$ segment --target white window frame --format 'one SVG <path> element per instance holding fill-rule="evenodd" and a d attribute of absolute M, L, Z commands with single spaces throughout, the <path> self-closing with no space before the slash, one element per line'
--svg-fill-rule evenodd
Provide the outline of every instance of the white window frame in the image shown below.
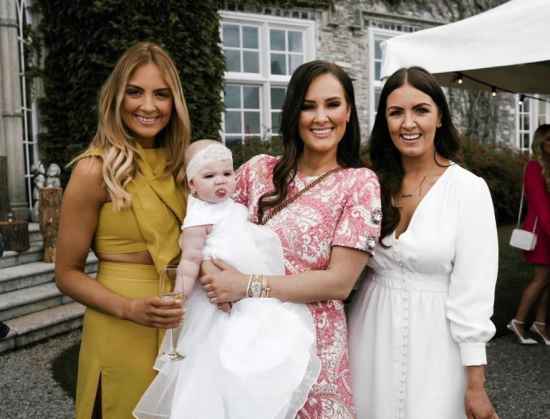
<path fill-rule="evenodd" d="M 389 39 L 393 37 L 407 33 L 393 30 L 383 29 L 375 27 L 369 27 L 368 32 L 368 46 L 369 55 L 368 59 L 369 65 L 369 103 L 368 110 L 369 130 L 372 130 L 376 114 L 377 104 L 375 101 L 375 88 L 383 86 L 384 81 L 375 79 L 375 41 L 381 38 L 385 40 Z"/>
<path fill-rule="evenodd" d="M 522 117 L 524 104 L 520 100 L 520 94 L 515 94 L 516 110 L 516 139 L 515 143 L 517 148 L 522 151 L 530 151 L 534 132 L 538 124 L 538 106 L 535 99 L 524 98 L 523 102 L 529 104 L 528 119 L 529 117 L 529 128 L 527 131 L 523 126 L 523 119 Z M 522 147 L 522 135 L 528 135 L 527 147 Z"/>
<path fill-rule="evenodd" d="M 220 27 L 220 40 L 223 32 L 223 24 L 234 24 L 259 27 L 259 73 L 224 72 L 224 83 L 249 85 L 261 85 L 260 92 L 260 135 L 262 139 L 270 138 L 272 134 L 271 119 L 271 87 L 286 87 L 290 79 L 290 75 L 271 75 L 269 33 L 270 29 L 289 31 L 298 31 L 303 32 L 304 63 L 315 59 L 316 53 L 316 23 L 312 20 L 299 19 L 228 11 L 220 11 L 221 22 Z M 222 113 L 222 123 L 220 131 L 220 136 L 225 144 L 225 122 L 224 113 Z M 219 46 L 223 49 L 223 43 Z M 221 94 L 223 100 L 223 90 Z"/>
<path fill-rule="evenodd" d="M 541 95 L 544 100 L 545 101 L 540 101 L 537 105 L 537 127 L 543 124 L 550 124 L 550 96 Z M 540 106 L 544 107 L 542 114 L 540 111 Z"/>

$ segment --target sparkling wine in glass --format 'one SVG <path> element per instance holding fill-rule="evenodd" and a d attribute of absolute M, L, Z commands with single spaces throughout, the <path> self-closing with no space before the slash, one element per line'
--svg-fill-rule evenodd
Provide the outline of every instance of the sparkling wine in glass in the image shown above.
<path fill-rule="evenodd" d="M 177 269 L 177 265 L 168 265 L 164 267 L 160 280 L 160 299 L 172 299 L 183 305 L 185 300 L 185 296 L 183 292 L 179 291 L 174 291 Z M 170 360 L 180 360 L 186 356 L 177 350 L 177 335 L 180 329 L 179 327 L 175 329 L 167 329 L 166 335 L 169 351 L 165 353 Z"/>

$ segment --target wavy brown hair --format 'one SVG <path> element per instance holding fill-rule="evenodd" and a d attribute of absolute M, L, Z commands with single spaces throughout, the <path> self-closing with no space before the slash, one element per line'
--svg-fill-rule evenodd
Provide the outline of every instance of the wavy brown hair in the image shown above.
<path fill-rule="evenodd" d="M 550 124 L 544 124 L 539 126 L 536 130 L 534 134 L 533 142 L 531 147 L 534 158 L 541 164 L 542 168 L 542 174 L 545 181 L 547 190 L 550 191 L 550 155 L 544 151 L 544 141 L 550 141 Z"/>
<path fill-rule="evenodd" d="M 400 220 L 399 210 L 393 204 L 393 199 L 400 191 L 404 175 L 400 153 L 393 143 L 389 131 L 386 116 L 387 99 L 392 92 L 403 85 L 408 84 L 431 97 L 438 109 L 441 119 L 441 126 L 436 129 L 434 143 L 436 153 L 447 159 L 457 161 L 460 153 L 460 137 L 452 121 L 447 101 L 443 91 L 433 76 L 427 71 L 420 67 L 411 67 L 409 68 L 402 68 L 393 73 L 385 83 L 381 92 L 376 116 L 372 132 L 369 141 L 369 152 L 372 165 L 379 178 L 381 191 L 383 217 L 381 229 L 380 241 L 382 245 L 382 239 L 395 230 Z M 434 159 L 439 166 L 437 160 L 434 154 Z"/>
<path fill-rule="evenodd" d="M 342 85 L 347 103 L 350 107 L 350 119 L 346 127 L 344 135 L 337 148 L 337 163 L 344 168 L 365 166 L 360 157 L 360 128 L 356 110 L 353 83 L 345 71 L 337 65 L 326 61 L 317 60 L 302 64 L 294 72 L 289 82 L 285 99 L 282 110 L 280 134 L 282 138 L 283 148 L 282 156 L 275 166 L 273 172 L 273 180 L 274 190 L 266 193 L 259 199 L 258 214 L 258 220 L 262 221 L 265 211 L 278 205 L 284 201 L 288 194 L 288 187 L 296 175 L 298 162 L 303 152 L 304 144 L 299 134 L 299 121 L 305 98 L 308 89 L 313 80 L 324 74 L 332 74 Z"/>
<path fill-rule="evenodd" d="M 152 63 L 157 66 L 170 89 L 173 99 L 172 115 L 167 125 L 158 135 L 155 142 L 157 146 L 165 147 L 167 151 L 167 163 L 164 175 L 173 175 L 179 184 L 184 184 L 185 173 L 184 152 L 191 139 L 191 127 L 188 110 L 177 68 L 168 53 L 159 46 L 150 42 L 140 42 L 129 48 L 120 58 L 100 91 L 98 110 L 99 117 L 97 131 L 87 151 L 76 159 L 86 156 L 90 149 L 102 149 L 103 169 L 103 179 L 110 197 L 116 210 L 131 207 L 131 196 L 125 189 L 129 182 L 134 179 L 139 170 L 136 157 L 137 149 L 136 139 L 132 132 L 125 126 L 121 114 L 121 110 L 128 82 L 138 67 Z"/>

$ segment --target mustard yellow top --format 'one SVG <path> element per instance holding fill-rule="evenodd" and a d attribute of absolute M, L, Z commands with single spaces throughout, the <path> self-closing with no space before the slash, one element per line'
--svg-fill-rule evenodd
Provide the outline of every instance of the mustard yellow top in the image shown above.
<path fill-rule="evenodd" d="M 93 248 L 96 252 L 116 254 L 146 251 L 147 245 L 142 235 L 133 211 L 129 209 L 118 211 L 114 210 L 112 203 L 108 202 L 102 206 L 100 210 L 96 232 L 94 239 Z"/>
<path fill-rule="evenodd" d="M 159 273 L 179 255 L 178 237 L 186 206 L 186 201 L 182 186 L 176 184 L 174 177 L 163 175 L 166 162 L 166 153 L 164 148 L 152 149 L 144 149 L 138 145 L 138 156 L 139 174 L 127 185 L 127 191 L 132 195 L 132 204 L 130 208 L 119 211 L 115 211 L 112 203 L 105 203 L 100 210 L 93 246 L 95 251 L 106 253 L 128 253 L 148 250 Z M 82 157 L 91 156 L 102 157 L 103 153 L 101 149 L 91 149 Z"/>

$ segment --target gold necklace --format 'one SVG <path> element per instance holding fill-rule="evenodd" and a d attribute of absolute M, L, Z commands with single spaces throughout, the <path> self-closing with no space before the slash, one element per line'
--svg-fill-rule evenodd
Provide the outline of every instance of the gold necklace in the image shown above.
<path fill-rule="evenodd" d="M 398 198 L 402 199 L 411 198 L 415 196 L 421 196 L 422 194 L 422 188 L 424 184 L 428 178 L 432 178 L 436 179 L 440 177 L 443 173 L 432 172 L 424 175 L 415 188 L 411 192 L 407 193 L 400 193 Z"/>
<path fill-rule="evenodd" d="M 427 175 L 424 175 L 420 181 L 418 185 L 414 190 L 409 193 L 400 193 L 400 198 L 410 198 L 416 195 L 419 196 L 420 196 L 421 192 L 421 188 L 427 178 Z"/>

